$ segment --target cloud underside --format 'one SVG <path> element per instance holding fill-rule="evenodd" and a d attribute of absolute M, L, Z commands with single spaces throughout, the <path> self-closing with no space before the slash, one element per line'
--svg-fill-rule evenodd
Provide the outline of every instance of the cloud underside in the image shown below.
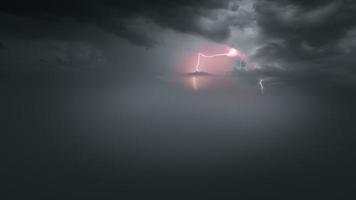
<path fill-rule="evenodd" d="M 78 22 L 90 24 L 96 26 L 125 38 L 138 45 L 151 46 L 156 42 L 155 33 L 160 32 L 156 29 L 169 29 L 185 33 L 198 35 L 216 41 L 222 41 L 228 38 L 232 26 L 246 26 L 252 19 L 250 14 L 243 10 L 239 10 L 238 1 L 220 0 L 197 0 L 193 1 L 181 0 L 170 1 L 160 0 L 149 0 L 145 1 L 135 0 L 112 0 L 92 1 L 66 0 L 62 1 L 56 0 L 46 0 L 31 2 L 26 2 L 15 0 L 4 4 L 0 9 L 1 12 L 19 16 L 56 23 L 60 23 L 65 20 L 72 19 Z M 50 34 L 48 29 L 38 30 L 38 34 Z M 237 15 L 239 15 L 239 20 L 235 20 Z"/>
<path fill-rule="evenodd" d="M 332 81 L 351 82 L 355 82 L 356 72 L 355 68 L 356 60 L 354 56 L 356 47 L 356 2 L 352 1 L 331 1 L 326 0 L 308 1 L 286 0 L 262 0 L 255 3 L 257 22 L 264 42 L 257 50 L 253 57 L 263 63 L 269 75 L 288 77 L 296 79 L 309 78 L 314 80 L 327 79 Z"/>
<path fill-rule="evenodd" d="M 221 0 L 177 0 L 173 1 L 159 0 L 106 0 L 98 1 L 92 0 L 83 2 L 78 0 L 65 1 L 53 0 L 42 0 L 34 2 L 14 0 L 2 4 L 0 12 L 9 18 L 0 20 L 4 27 L 11 34 L 29 38 L 38 37 L 61 37 L 63 31 L 76 33 L 77 29 L 72 25 L 66 25 L 67 21 L 99 27 L 103 31 L 113 33 L 132 42 L 137 45 L 148 46 L 154 46 L 159 41 L 162 30 L 168 29 L 183 33 L 197 35 L 214 41 L 223 42 L 229 39 L 232 33 L 231 29 L 243 29 L 250 26 L 257 34 L 258 45 L 251 59 L 261 64 L 263 70 L 258 70 L 259 76 L 276 77 L 283 79 L 305 79 L 352 82 L 356 82 L 355 56 L 356 50 L 356 2 L 352 0 L 335 1 L 329 0 L 256 0 L 252 10 L 247 10 L 242 6 L 245 1 Z M 24 19 L 29 20 L 20 27 L 18 22 Z M 60 59 L 68 62 L 67 57 Z M 15 21 L 10 17 L 15 16 Z M 61 28 L 56 29 L 59 24 Z"/>

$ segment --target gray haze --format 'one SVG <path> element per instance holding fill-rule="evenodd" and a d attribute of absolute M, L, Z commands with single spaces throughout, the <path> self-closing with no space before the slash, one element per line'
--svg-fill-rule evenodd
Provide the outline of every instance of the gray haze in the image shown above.
<path fill-rule="evenodd" d="M 351 0 L 332 1 L 328 0 L 299 1 L 289 0 L 197 0 L 193 1 L 133 0 L 72 1 L 42 0 L 32 2 L 4 1 L 0 7 L 0 97 L 3 165 L 5 191 L 2 199 L 236 199 L 354 199 L 356 170 L 355 156 L 356 68 L 356 3 Z M 251 63 L 259 63 L 261 67 L 253 69 L 238 69 L 220 76 L 180 76 L 181 70 L 187 65 L 185 59 L 195 56 L 201 48 L 231 46 L 246 53 Z M 263 80 L 263 93 L 259 84 Z"/>

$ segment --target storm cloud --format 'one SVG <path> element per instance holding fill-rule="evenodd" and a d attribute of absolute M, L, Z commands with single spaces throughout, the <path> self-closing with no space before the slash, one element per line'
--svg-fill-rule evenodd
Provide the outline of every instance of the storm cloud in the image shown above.
<path fill-rule="evenodd" d="M 154 29 L 161 28 L 174 30 L 180 32 L 199 35 L 217 41 L 222 41 L 228 38 L 230 34 L 230 28 L 234 26 L 243 27 L 248 25 L 252 20 L 252 15 L 240 9 L 238 5 L 239 1 L 235 2 L 227 0 L 218 1 L 212 0 L 206 0 L 188 1 L 184 0 L 172 1 L 155 0 L 145 1 L 141 1 L 137 0 L 133 1 L 124 0 L 114 1 L 109 0 L 99 1 L 62 1 L 52 0 L 50 1 L 38 1 L 34 2 L 12 1 L 4 3 L 0 10 L 5 13 L 45 21 L 49 27 L 43 26 L 34 30 L 28 30 L 41 36 L 46 35 L 51 35 L 51 29 L 52 23 L 63 23 L 67 20 L 73 19 L 80 23 L 86 23 L 96 26 L 125 38 L 138 45 L 151 46 L 155 44 Z M 28 34 L 22 28 L 23 34 Z M 237 18 L 237 14 L 242 17 Z M 16 28 L 21 30 L 21 26 Z"/>
<path fill-rule="evenodd" d="M 265 64 L 265 66 L 271 66 L 277 68 L 290 69 L 298 76 L 305 75 L 314 77 L 344 81 L 352 82 L 355 77 L 355 60 L 353 55 L 355 51 L 356 9 L 356 3 L 353 1 L 313 1 L 265 0 L 256 2 L 255 7 L 258 27 L 261 31 L 261 36 L 265 42 L 256 51 L 254 57 Z"/>
<path fill-rule="evenodd" d="M 107 61 L 105 53 L 107 49 L 103 43 L 104 33 L 112 34 L 128 40 L 135 45 L 147 47 L 159 46 L 163 40 L 162 34 L 167 30 L 203 38 L 223 44 L 233 37 L 239 43 L 245 44 L 250 42 L 250 49 L 256 49 L 251 54 L 251 60 L 261 63 L 262 69 L 252 72 L 261 76 L 274 77 L 285 79 L 285 70 L 295 78 L 311 76 L 334 81 L 340 80 L 352 83 L 355 76 L 354 66 L 356 62 L 354 56 L 356 49 L 356 3 L 350 0 L 336 1 L 326 0 L 308 1 L 280 0 L 240 1 L 224 0 L 220 1 L 210 0 L 203 0 L 189 1 L 185 0 L 171 1 L 156 0 L 144 1 L 137 0 L 133 1 L 124 0 L 114 1 L 110 0 L 98 1 L 60 1 L 54 0 L 48 1 L 24 2 L 15 0 L 4 3 L 0 10 L 0 23 L 4 26 L 1 34 L 9 38 L 24 40 L 48 39 L 60 41 L 57 48 L 63 50 L 49 59 L 60 65 L 87 65 L 92 62 L 96 65 L 101 65 Z M 75 50 L 65 49 L 62 46 L 72 46 L 78 44 L 84 47 L 79 55 Z M 242 35 L 235 30 L 243 30 L 248 27 L 252 34 L 247 32 Z M 257 35 L 246 41 L 239 41 L 253 34 Z M 83 56 L 86 52 L 91 52 L 89 56 Z M 231 46 L 239 46 L 232 41 Z M 251 5 L 248 10 L 246 5 Z"/>

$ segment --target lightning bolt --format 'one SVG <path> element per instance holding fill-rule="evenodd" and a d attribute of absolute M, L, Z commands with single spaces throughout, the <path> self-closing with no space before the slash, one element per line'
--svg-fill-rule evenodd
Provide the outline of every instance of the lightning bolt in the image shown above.
<path fill-rule="evenodd" d="M 264 90 L 263 81 L 262 79 L 260 80 L 259 81 L 259 85 L 261 90 L 261 94 L 264 94 Z"/>
<path fill-rule="evenodd" d="M 242 57 L 242 55 L 237 49 L 231 48 L 230 49 L 227 53 L 216 54 L 210 55 L 206 55 L 200 52 L 198 54 L 197 63 L 195 67 L 195 71 L 198 72 L 199 72 L 199 70 L 201 59 L 202 57 L 207 58 L 211 58 L 223 56 L 232 57 L 238 56 Z"/>

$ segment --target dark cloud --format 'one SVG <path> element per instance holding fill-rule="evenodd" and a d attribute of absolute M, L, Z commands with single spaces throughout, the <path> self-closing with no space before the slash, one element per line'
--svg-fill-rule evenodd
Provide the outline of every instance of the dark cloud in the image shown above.
<path fill-rule="evenodd" d="M 254 56 L 258 61 L 265 62 L 266 66 L 282 67 L 284 69 L 290 69 L 302 73 L 316 73 L 311 76 L 322 76 L 330 79 L 339 79 L 341 74 L 344 75 L 343 79 L 351 79 L 355 76 L 355 71 L 353 66 L 356 62 L 352 53 L 355 51 L 356 9 L 356 3 L 353 1 L 329 1 L 325 0 L 311 1 L 277 0 L 266 0 L 256 2 L 255 7 L 258 27 L 261 31 L 264 43 L 256 52 Z"/>
<path fill-rule="evenodd" d="M 225 9 L 234 12 L 238 12 L 239 8 L 236 2 L 232 3 L 228 0 L 214 1 L 216 0 L 197 0 L 193 1 L 185 0 L 172 1 L 154 0 L 144 1 L 136 0 L 132 1 L 124 0 L 115 1 L 111 0 L 97 1 L 92 0 L 84 2 L 77 0 L 72 1 L 44 0 L 33 2 L 25 2 L 16 0 L 4 3 L 0 9 L 2 12 L 29 18 L 55 23 L 63 23 L 64 20 L 73 19 L 81 23 L 85 23 L 94 25 L 128 39 L 136 44 L 149 46 L 153 45 L 155 41 L 153 24 L 161 27 L 175 30 L 180 32 L 192 34 L 197 34 L 216 41 L 220 41 L 226 39 L 230 33 L 230 26 L 236 25 L 241 27 L 249 23 L 245 21 L 237 21 L 232 19 L 230 14 L 223 19 L 217 19 L 214 14 L 217 10 Z M 47 34 L 52 30 L 42 26 L 37 29 L 36 35 Z M 210 23 L 205 27 L 204 22 Z M 135 25 L 136 20 L 141 22 Z M 245 17 L 247 21 L 251 17 Z M 142 29 L 136 29 L 138 25 Z M 215 25 L 212 28 L 211 24 Z M 22 30 L 21 27 L 17 27 Z"/>
<path fill-rule="evenodd" d="M 280 3 L 276 1 L 261 1 L 256 4 L 256 9 L 258 18 L 258 22 L 265 34 L 270 36 L 284 39 L 288 41 L 290 45 L 300 45 L 304 42 L 311 46 L 320 47 L 333 43 L 345 35 L 348 30 L 356 25 L 355 18 L 356 17 L 355 10 L 356 3 L 350 2 L 351 3 L 330 1 L 329 2 L 323 1 L 325 4 L 320 4 L 316 7 L 305 7 L 310 4 L 301 5 L 300 1 L 298 4 L 291 1 L 288 5 Z"/>
<path fill-rule="evenodd" d="M 0 41 L 0 49 L 6 48 L 5 47 Z"/>
<path fill-rule="evenodd" d="M 152 47 L 162 40 L 162 32 L 167 29 L 189 34 L 198 35 L 212 40 L 221 42 L 229 38 L 232 28 L 244 29 L 246 27 L 252 27 L 253 31 L 260 38 L 259 45 L 252 58 L 268 69 L 266 73 L 270 76 L 288 76 L 284 73 L 276 73 L 278 69 L 289 70 L 296 74 L 301 74 L 295 77 L 303 77 L 303 73 L 314 73 L 329 79 L 333 75 L 338 79 L 343 76 L 350 80 L 355 77 L 354 66 L 356 62 L 353 55 L 356 51 L 356 2 L 349 0 L 337 1 L 325 0 L 303 1 L 291 0 L 263 0 L 254 2 L 254 9 L 248 9 L 250 2 L 226 0 L 198 0 L 194 1 L 186 0 L 169 1 L 157 0 L 125 0 L 81 1 L 77 0 L 67 1 L 52 0 L 48 1 L 24 2 L 16 0 L 3 3 L 0 9 L 0 23 L 3 28 L 2 33 L 24 39 L 42 38 L 61 39 L 66 43 L 88 40 L 83 42 L 92 44 L 100 38 L 104 41 L 102 33 L 113 33 L 132 42 L 137 45 Z M 60 65 L 89 65 L 89 63 L 100 64 L 105 60 L 100 52 L 109 49 L 110 43 L 99 41 L 90 48 L 84 46 L 86 50 L 76 49 L 72 51 L 66 50 L 59 55 L 53 55 L 50 60 Z M 94 55 L 84 56 L 75 51 L 86 52 L 88 51 Z M 243 37 L 235 36 L 242 43 Z M 255 41 L 250 43 L 259 43 Z"/>

